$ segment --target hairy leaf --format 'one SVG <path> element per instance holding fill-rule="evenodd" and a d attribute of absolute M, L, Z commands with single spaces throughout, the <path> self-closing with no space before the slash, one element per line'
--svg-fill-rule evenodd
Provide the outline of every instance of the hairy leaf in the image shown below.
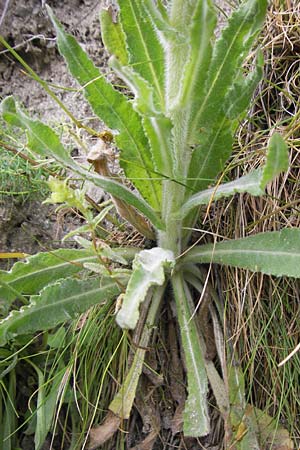
<path fill-rule="evenodd" d="M 193 121 L 191 144 L 198 144 L 193 153 L 190 166 L 189 177 L 189 185 L 192 191 L 198 191 L 206 188 L 222 169 L 232 150 L 232 121 L 228 119 L 226 112 L 231 109 L 231 99 L 234 104 L 230 116 L 234 117 L 233 111 L 241 113 L 241 106 L 245 107 L 247 102 L 243 99 L 236 104 L 236 99 L 229 95 L 236 80 L 241 78 L 241 64 L 248 53 L 263 22 L 267 5 L 267 0 L 247 0 L 232 15 L 228 22 L 228 26 L 223 31 L 219 39 L 214 46 L 212 58 L 198 111 Z M 247 84 L 247 79 L 245 82 L 250 91 L 254 86 L 253 82 Z M 224 98 L 226 98 L 226 111 L 224 107 Z"/>
<path fill-rule="evenodd" d="M 110 59 L 110 65 L 115 71 L 119 78 L 123 79 L 134 95 L 135 96 L 133 104 L 135 110 L 142 115 L 149 116 L 155 116 L 161 114 L 160 105 L 156 105 L 154 94 L 154 90 L 151 84 L 146 80 L 137 72 L 133 70 L 132 66 L 126 66 L 121 64 L 116 57 L 112 56 Z"/>
<path fill-rule="evenodd" d="M 46 286 L 39 295 L 32 296 L 28 305 L 24 306 L 19 310 L 14 310 L 4 319 L 0 323 L 0 345 L 4 345 L 9 340 L 21 334 L 25 334 L 34 333 L 40 330 L 44 331 L 54 327 L 63 322 L 73 319 L 95 304 L 108 301 L 119 294 L 120 290 L 117 284 L 113 281 L 109 279 L 94 279 L 84 280 L 68 279 L 59 281 L 54 284 Z"/>
<path fill-rule="evenodd" d="M 141 302 L 143 302 L 151 286 L 157 285 L 161 286 L 165 281 L 165 273 L 164 268 L 173 266 L 175 262 L 174 256 L 171 251 L 156 247 L 149 250 L 142 250 L 135 258 L 133 265 L 133 272 L 128 284 L 121 308 L 117 315 L 116 319 L 119 326 L 123 328 L 134 329 L 137 323 L 139 316 L 139 306 Z"/>
<path fill-rule="evenodd" d="M 96 173 L 91 172 L 78 164 L 71 158 L 64 148 L 55 132 L 51 128 L 39 121 L 31 119 L 19 106 L 12 97 L 7 97 L 1 104 L 3 117 L 8 123 L 21 127 L 27 131 L 28 142 L 27 145 L 34 153 L 42 155 L 43 157 L 47 156 L 56 160 L 63 166 L 80 175 L 108 192 L 114 196 L 130 204 L 143 213 L 153 224 L 159 228 L 163 227 L 157 215 L 149 205 L 148 203 L 141 199 L 130 190 L 121 184 L 109 178 L 101 176 Z"/>
<path fill-rule="evenodd" d="M 189 251 L 182 261 L 185 263 L 191 262 L 198 263 L 215 263 L 228 265 L 276 276 L 287 276 L 300 278 L 300 229 L 284 229 L 279 232 L 274 232 L 260 233 L 256 235 L 241 239 L 227 241 L 195 247 Z"/>
<path fill-rule="evenodd" d="M 237 81 L 230 87 L 225 99 L 223 108 L 225 113 L 228 118 L 233 119 L 237 118 L 241 114 L 246 112 L 256 87 L 261 79 L 263 74 L 263 70 L 264 60 L 261 51 L 258 51 L 256 65 L 255 69 L 251 72 L 245 77 L 242 75 L 239 76 Z"/>
<path fill-rule="evenodd" d="M 163 90 L 164 82 L 164 56 L 161 45 L 153 29 L 153 26 L 145 9 L 143 0 L 132 0 L 129 2 L 126 0 L 119 0 L 121 24 L 126 36 L 126 40 L 129 57 L 129 63 L 133 66 L 135 71 L 141 75 L 153 88 L 154 92 L 154 100 L 163 107 L 164 101 L 164 94 Z"/>
<path fill-rule="evenodd" d="M 89 250 L 75 249 L 61 249 L 48 252 L 43 252 L 27 258 L 26 262 L 16 262 L 10 271 L 0 271 L 0 297 L 7 302 L 13 301 L 16 297 L 15 291 L 19 292 L 26 295 L 32 295 L 37 293 L 48 284 L 59 279 L 70 277 L 83 270 L 83 264 L 87 262 L 97 262 L 98 258 L 93 251 Z M 5 283 L 7 287 L 1 285 L 1 281 Z M 10 286 L 13 290 L 9 290 Z"/>
<path fill-rule="evenodd" d="M 115 22 L 114 22 L 111 14 L 107 8 L 102 7 L 100 11 L 101 35 L 104 45 L 107 50 L 111 55 L 115 55 L 121 64 L 125 65 L 129 64 L 127 51 L 126 46 L 125 35 L 121 26 L 117 18 Z"/>
<path fill-rule="evenodd" d="M 172 124 L 171 120 L 161 115 L 162 116 L 150 117 L 143 117 L 143 126 L 146 134 L 150 143 L 155 168 L 159 174 L 161 174 L 163 178 L 166 177 L 173 177 L 173 168 L 172 153 L 169 151 L 172 146 Z"/>
<path fill-rule="evenodd" d="M 289 161 L 287 149 L 287 145 L 279 133 L 274 133 L 270 140 L 268 149 L 267 158 L 260 183 L 260 188 L 264 189 L 267 183 L 269 182 L 280 173 L 288 169 Z"/>
<path fill-rule="evenodd" d="M 66 60 L 70 71 L 83 88 L 87 99 L 95 112 L 112 130 L 118 130 L 120 134 L 115 137 L 116 143 L 121 151 L 120 163 L 128 177 L 147 200 L 153 207 L 158 208 L 160 203 L 161 191 L 160 183 L 156 180 L 152 180 L 153 166 L 148 142 L 143 130 L 140 117 L 133 109 L 131 104 L 126 96 L 113 88 L 111 84 L 106 81 L 104 77 L 77 42 L 73 36 L 66 34 L 61 25 L 54 16 L 49 6 L 48 11 L 57 33 L 57 41 L 59 50 Z"/>
<path fill-rule="evenodd" d="M 183 348 L 187 373 L 188 385 L 188 396 L 185 407 L 184 414 L 184 434 L 188 436 L 199 437 L 207 435 L 210 430 L 208 409 L 207 405 L 208 385 L 204 359 L 195 321 L 191 318 L 192 312 L 190 307 L 192 300 L 188 287 L 184 284 L 181 274 L 176 274 L 172 279 L 173 290 L 174 292 Z"/>
<path fill-rule="evenodd" d="M 261 169 L 254 170 L 248 174 L 240 178 L 228 183 L 218 185 L 212 188 L 201 191 L 189 198 L 187 202 L 183 206 L 177 217 L 184 218 L 194 207 L 198 206 L 208 204 L 221 198 L 231 196 L 237 193 L 248 193 L 255 196 L 259 196 L 264 195 L 264 191 L 267 184 L 275 178 L 280 173 L 288 169 L 288 163 L 289 165 L 287 146 L 282 137 L 277 133 L 275 133 L 270 140 L 267 153 L 266 165 Z"/>
<path fill-rule="evenodd" d="M 211 42 L 216 24 L 216 15 L 210 0 L 201 0 L 195 2 L 195 8 L 192 17 L 183 25 L 189 27 L 189 52 L 187 61 L 183 69 L 183 75 L 181 89 L 178 87 L 179 92 L 178 97 L 178 108 L 189 104 L 194 114 L 199 107 L 199 100 L 202 94 L 211 58 L 212 48 Z"/>

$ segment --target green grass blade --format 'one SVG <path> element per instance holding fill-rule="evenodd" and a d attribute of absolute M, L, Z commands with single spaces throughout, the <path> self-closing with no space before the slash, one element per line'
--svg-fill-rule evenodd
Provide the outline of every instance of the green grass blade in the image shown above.
<path fill-rule="evenodd" d="M 194 247 L 183 259 L 184 263 L 192 262 L 197 263 L 214 263 L 228 265 L 276 276 L 286 276 L 300 278 L 300 229 L 284 229 L 279 232 L 274 232 L 260 233 L 254 236 L 236 240 L 231 240 L 218 243 Z"/>
<path fill-rule="evenodd" d="M 121 151 L 120 163 L 124 170 L 127 176 L 137 188 L 145 199 L 154 207 L 158 208 L 161 196 L 161 188 L 160 183 L 156 180 L 152 180 L 153 176 L 153 166 L 148 142 L 143 130 L 140 117 L 133 109 L 131 104 L 125 96 L 113 88 L 111 84 L 107 82 L 101 73 L 77 42 L 73 36 L 66 34 L 61 25 L 54 16 L 49 6 L 48 11 L 56 31 L 57 35 L 57 42 L 59 50 L 66 60 L 70 72 L 83 88 L 86 97 L 94 111 L 106 124 L 110 128 L 114 130 L 118 130 L 120 134 L 115 137 L 116 143 Z"/>
<path fill-rule="evenodd" d="M 55 132 L 51 128 L 39 121 L 31 119 L 19 106 L 12 97 L 7 97 L 1 104 L 2 113 L 5 120 L 12 125 L 23 128 L 27 131 L 28 146 L 33 152 L 42 156 L 53 158 L 59 162 L 63 167 L 67 168 L 100 187 L 114 196 L 130 204 L 140 211 L 158 228 L 162 228 L 163 226 L 157 215 L 149 205 L 142 199 L 141 199 L 130 190 L 121 184 L 111 179 L 101 176 L 96 173 L 91 172 L 77 164 L 66 151 Z"/>
<path fill-rule="evenodd" d="M 116 283 L 109 279 L 92 279 L 84 280 L 68 279 L 59 281 L 54 284 L 46 286 L 39 295 L 32 296 L 28 305 L 24 306 L 19 310 L 14 310 L 4 319 L 0 323 L 0 345 L 4 345 L 9 340 L 21 334 L 29 334 L 34 333 L 40 330 L 44 331 L 54 327 L 63 322 L 76 318 L 79 314 L 84 312 L 89 308 L 94 305 L 118 295 L 120 293 L 120 289 Z"/>
<path fill-rule="evenodd" d="M 0 419 L 2 418 L 2 421 L 0 423 L 0 434 L 1 450 L 12 450 L 16 448 L 17 442 L 17 438 L 15 434 L 15 431 L 17 427 L 17 413 L 15 408 L 16 400 L 17 388 L 16 375 L 16 371 L 12 370 L 8 376 L 8 389 L 1 386 L 0 387 L 1 390 L 5 391 L 2 405 L 0 405 L 0 408 L 4 408 L 3 409 L 2 417 L 0 412 Z"/>
<path fill-rule="evenodd" d="M 204 359 L 195 321 L 191 319 L 192 313 L 189 306 L 192 302 L 191 295 L 180 274 L 178 273 L 172 277 L 172 283 L 174 294 L 184 353 L 185 363 L 187 371 L 188 389 L 188 396 L 185 407 L 184 414 L 184 433 L 186 436 L 199 437 L 207 435 L 210 431 L 208 407 L 207 401 L 208 385 Z"/>

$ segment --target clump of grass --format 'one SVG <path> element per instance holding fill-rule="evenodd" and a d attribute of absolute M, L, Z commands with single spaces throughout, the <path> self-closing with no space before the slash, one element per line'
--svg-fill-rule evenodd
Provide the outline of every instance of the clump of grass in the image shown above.
<path fill-rule="evenodd" d="M 280 131 L 287 137 L 290 148 L 290 170 L 267 187 L 267 195 L 262 198 L 254 198 L 246 194 L 236 196 L 229 202 L 219 202 L 210 208 L 204 227 L 210 232 L 231 238 L 236 238 L 259 232 L 276 231 L 288 226 L 300 227 L 299 172 L 300 159 L 299 150 L 299 99 L 300 89 L 299 66 L 299 28 L 297 22 L 300 12 L 300 3 L 294 0 L 274 0 L 270 6 L 261 43 L 265 59 L 265 69 L 264 78 L 260 84 L 247 119 L 241 125 L 237 135 L 235 150 L 230 166 L 234 176 L 260 164 L 264 154 L 256 149 L 266 147 L 268 139 L 275 129 Z M 300 387 L 299 383 L 300 353 L 296 353 L 287 363 L 280 367 L 277 365 L 290 354 L 300 341 L 299 319 L 300 315 L 299 283 L 290 279 L 278 279 L 237 269 L 225 268 L 221 271 L 215 271 L 214 278 L 227 309 L 226 324 L 231 331 L 228 340 L 239 356 L 245 375 L 248 401 L 274 417 L 276 423 L 284 426 L 298 445 L 300 441 Z"/>
<path fill-rule="evenodd" d="M 45 198 L 48 192 L 46 181 L 45 170 L 35 161 L 28 154 L 21 146 L 22 137 L 17 135 L 16 131 L 0 122 L 0 152 L 1 156 L 0 161 L 0 201 L 9 200 L 19 203 L 23 203 L 27 200 L 41 200 Z"/>

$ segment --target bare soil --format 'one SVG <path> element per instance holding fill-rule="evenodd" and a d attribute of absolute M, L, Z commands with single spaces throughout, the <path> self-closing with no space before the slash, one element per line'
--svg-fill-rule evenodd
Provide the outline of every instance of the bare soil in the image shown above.
<path fill-rule="evenodd" d="M 7 41 L 37 73 L 44 80 L 56 87 L 55 92 L 77 119 L 83 119 L 92 115 L 90 108 L 83 97 L 63 88 L 78 87 L 73 78 L 69 75 L 66 65 L 56 49 L 55 38 L 53 28 L 47 14 L 43 0 L 5 0 L 0 8 L 0 16 L 5 12 L 0 29 L 0 33 Z M 56 247 L 60 245 L 60 240 L 64 234 L 78 224 L 78 220 L 71 214 L 64 215 L 58 220 L 53 206 L 45 205 L 30 199 L 23 202 L 10 196 L 0 198 L 0 252 L 25 252 L 31 254 L 38 251 Z M 22 67 L 9 53 L 6 49 L 0 46 L 0 97 L 4 98 L 8 95 L 14 95 L 34 115 L 49 123 L 59 124 L 66 121 L 66 116 L 37 82 L 26 75 Z M 100 4 L 98 0 L 72 0 L 64 1 L 49 0 L 48 3 L 58 18 L 69 32 L 76 36 L 81 45 L 85 48 L 98 66 L 106 65 L 107 56 L 102 46 L 98 16 Z M 2 267 L 7 267 L 8 263 L 1 261 Z M 2 10 L 6 3 L 7 9 Z"/>

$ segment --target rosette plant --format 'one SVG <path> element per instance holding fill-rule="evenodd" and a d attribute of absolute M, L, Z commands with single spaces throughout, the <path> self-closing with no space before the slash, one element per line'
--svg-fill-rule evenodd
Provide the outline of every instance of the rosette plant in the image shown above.
<path fill-rule="evenodd" d="M 92 167 L 75 162 L 52 129 L 23 110 L 11 96 L 2 102 L 2 115 L 7 122 L 26 131 L 28 149 L 40 157 L 54 159 L 65 168 L 100 187 L 111 195 L 121 215 L 152 242 L 152 248 L 144 250 L 128 248 L 99 250 L 94 246 L 80 250 L 61 250 L 36 255 L 16 264 L 11 271 L 0 273 L 1 297 L 10 302 L 17 297 L 25 298 L 26 305 L 10 313 L 0 324 L 0 341 L 2 345 L 19 335 L 48 329 L 85 311 L 92 305 L 109 298 L 119 298 L 115 325 L 129 331 L 138 328 L 135 356 L 109 409 L 117 420 L 129 419 L 145 357 L 163 298 L 175 304 L 186 373 L 186 399 L 183 417 L 183 431 L 186 436 L 201 437 L 210 433 L 210 421 L 207 397 L 210 384 L 220 411 L 224 418 L 229 440 L 233 433 L 230 422 L 242 420 L 245 404 L 242 384 L 227 371 L 225 363 L 221 363 L 222 375 L 212 361 L 207 360 L 203 331 L 195 321 L 193 292 L 204 293 L 206 287 L 201 269 L 201 264 L 223 264 L 279 276 L 300 277 L 300 232 L 296 228 L 259 234 L 244 238 L 191 246 L 191 230 L 201 218 L 202 206 L 237 193 L 246 193 L 256 196 L 264 195 L 266 185 L 288 167 L 288 150 L 282 136 L 272 130 L 262 166 L 233 181 L 222 183 L 222 174 L 232 153 L 234 135 L 240 121 L 246 116 L 254 91 L 263 73 L 263 57 L 258 48 L 251 70 L 245 71 L 243 64 L 255 43 L 265 18 L 268 0 L 246 0 L 234 11 L 220 35 L 216 38 L 217 12 L 211 0 L 156 0 L 119 0 L 116 8 L 110 4 L 103 5 L 100 13 L 102 40 L 111 57 L 108 65 L 127 86 L 127 91 L 119 91 L 95 65 L 74 38 L 66 32 L 48 7 L 48 11 L 56 31 L 58 49 L 65 59 L 72 75 L 78 82 L 94 112 L 107 126 L 119 151 L 119 160 L 124 180 L 109 172 L 103 151 L 104 142 L 87 157 Z M 121 264 L 132 263 L 132 271 L 104 270 L 88 275 L 93 263 L 101 266 L 104 257 Z M 236 444 L 249 448 L 259 448 L 255 428 L 249 415 L 247 425 L 249 432 Z M 240 393 L 238 406 L 232 414 L 233 395 L 226 389 L 228 385 Z M 78 274 L 84 267 L 87 274 L 81 280 Z M 213 313 L 216 328 L 220 320 L 217 313 Z M 212 312 L 214 302 L 218 302 L 216 296 L 211 301 Z M 127 178 L 133 188 L 123 182 Z"/>

